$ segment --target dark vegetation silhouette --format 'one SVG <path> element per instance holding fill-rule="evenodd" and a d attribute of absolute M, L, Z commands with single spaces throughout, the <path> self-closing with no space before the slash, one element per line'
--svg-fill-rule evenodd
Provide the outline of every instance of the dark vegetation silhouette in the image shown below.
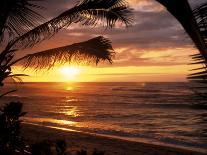
<path fill-rule="evenodd" d="M 193 73 L 188 76 L 189 81 L 192 82 L 192 88 L 198 98 L 203 99 L 204 101 L 201 106 L 207 106 L 207 2 L 204 3 L 197 7 L 193 10 L 190 6 L 188 0 L 155 0 L 157 1 L 167 8 L 167 9 L 180 23 L 183 27 L 194 43 L 199 52 L 199 53 L 192 55 L 191 56 L 193 61 L 190 65 L 200 65 L 201 67 L 191 70 L 196 73 Z"/>
<path fill-rule="evenodd" d="M 41 142 L 40 142 L 33 145 L 31 149 L 31 151 L 32 155 L 49 155 L 53 154 L 60 155 L 67 155 L 68 151 L 67 153 L 67 145 L 65 141 L 64 140 L 60 140 L 52 141 L 46 140 Z M 76 151 L 75 155 L 89 155 L 87 150 L 85 150 L 81 149 L 80 151 Z M 97 151 L 95 148 L 91 155 L 103 155 L 106 153 L 103 151 Z"/>
<path fill-rule="evenodd" d="M 32 146 L 31 151 L 32 155 L 50 155 L 56 153 L 58 155 L 66 155 L 67 144 L 66 143 L 64 140 L 60 140 L 52 141 L 46 140 L 38 143 L 36 143 Z"/>
<path fill-rule="evenodd" d="M 44 22 L 46 20 L 37 11 L 43 7 L 36 4 L 36 0 L 3 0 L 1 7 L 1 18 L 6 20 L 1 20 L 0 31 L 1 45 L 6 44 L 0 54 L 0 83 L 2 87 L 5 79 L 10 78 L 18 80 L 22 76 L 28 76 L 23 74 L 13 74 L 12 70 L 12 66 L 17 65 L 18 63 L 36 70 L 43 68 L 50 68 L 57 64 L 61 64 L 68 63 L 72 61 L 80 62 L 84 59 L 90 63 L 96 62 L 108 60 L 106 61 L 112 62 L 112 59 L 114 52 L 110 41 L 102 36 L 91 39 L 87 41 L 50 49 L 43 51 L 38 51 L 33 54 L 29 54 L 19 58 L 14 57 L 17 53 L 26 48 L 30 48 L 53 36 L 61 30 L 66 28 L 75 23 L 80 23 L 87 26 L 94 26 L 101 22 L 104 23 L 106 28 L 110 28 L 114 27 L 117 21 L 124 23 L 127 27 L 131 22 L 131 11 L 124 0 L 99 0 L 95 1 L 91 0 L 84 0 L 79 2 L 72 8 L 67 10 L 51 20 Z"/>
<path fill-rule="evenodd" d="M 19 102 L 12 102 L 3 106 L 0 110 L 0 154 L 5 155 L 9 155 L 15 152 L 16 150 L 23 151 L 25 146 L 24 141 L 20 134 L 20 126 L 21 124 L 20 117 L 24 116 L 27 113 L 23 112 L 22 113 L 22 108 L 23 104 Z"/>
<path fill-rule="evenodd" d="M 70 62 L 82 63 L 82 61 L 87 61 L 87 63 L 93 63 L 97 64 L 101 61 L 107 61 L 112 63 L 112 58 L 114 54 L 114 51 L 110 40 L 101 36 L 82 42 L 46 50 L 44 51 L 37 51 L 32 54 L 28 54 L 21 57 L 16 56 L 18 53 L 27 48 L 31 48 L 45 40 L 49 39 L 57 33 L 73 24 L 79 23 L 86 26 L 95 26 L 100 23 L 105 24 L 106 29 L 114 27 L 116 22 L 120 22 L 127 26 L 131 24 L 132 19 L 131 17 L 132 13 L 126 2 L 123 0 L 83 0 L 79 2 L 72 8 L 65 11 L 64 12 L 48 21 L 44 17 L 38 13 L 39 10 L 45 8 L 37 4 L 39 0 L 2 0 L 0 7 L 0 43 L 2 50 L 0 53 L 0 87 L 3 88 L 5 80 L 9 78 L 15 81 L 21 81 L 20 77 L 29 76 L 24 74 L 14 74 L 12 68 L 13 66 L 18 65 L 24 66 L 24 68 L 30 67 L 31 69 L 38 70 L 44 68 L 49 69 L 57 64 L 72 63 Z M 55 154 L 60 155 L 64 155 L 66 150 L 66 142 L 63 140 L 59 140 L 54 142 L 48 141 L 44 141 L 30 146 L 26 145 L 23 139 L 20 135 L 20 117 L 26 114 L 22 110 L 22 103 L 18 102 L 12 102 L 3 106 L 0 112 L 0 154 L 5 155 L 22 154 L 47 155 L 54 154 L 54 147 L 55 149 Z M 7 92 L 1 92 L 0 99 L 6 95 L 16 91 L 15 89 Z M 93 155 L 103 155 L 103 152 L 100 153 L 96 151 Z"/>
<path fill-rule="evenodd" d="M 103 155 L 106 153 L 103 151 L 97 151 L 97 149 L 94 149 L 94 150 L 92 154 L 93 155 Z M 85 150 L 79 150 L 81 151 L 77 151 L 76 154 L 77 155 L 88 155 L 88 152 Z"/>

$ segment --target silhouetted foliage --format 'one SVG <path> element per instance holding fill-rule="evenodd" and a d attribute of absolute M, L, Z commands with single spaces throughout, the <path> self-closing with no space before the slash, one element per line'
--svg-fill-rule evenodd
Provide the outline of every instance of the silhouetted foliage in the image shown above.
<path fill-rule="evenodd" d="M 52 154 L 51 146 L 49 142 L 39 142 L 41 143 L 37 143 L 32 146 L 32 154 L 35 155 L 41 155 Z"/>
<path fill-rule="evenodd" d="M 70 152 L 67 152 L 66 147 L 67 149 L 67 146 L 66 141 L 62 140 L 57 140 L 53 141 L 49 140 L 44 140 L 44 141 L 37 143 L 33 144 L 31 147 L 31 154 L 34 155 L 70 155 Z M 106 153 L 103 151 L 99 151 L 96 149 L 95 148 L 91 155 L 103 155 Z M 88 155 L 88 151 L 87 151 L 83 149 L 82 149 L 78 151 L 77 150 L 76 155 Z"/>
<path fill-rule="evenodd" d="M 18 150 L 19 151 L 23 149 L 24 145 L 22 137 L 20 135 L 20 122 L 21 124 L 20 118 L 26 114 L 25 112 L 22 112 L 22 103 L 18 102 L 12 102 L 8 104 L 7 104 L 3 107 L 0 110 L 0 154 L 5 154 L 5 152 L 10 152 L 10 153 L 14 152 Z"/>
<path fill-rule="evenodd" d="M 188 0 L 156 0 L 164 6 L 165 6 L 168 11 L 178 20 L 192 40 L 199 51 L 199 53 L 192 56 L 193 63 L 190 64 L 196 64 L 196 65 L 200 64 L 201 66 L 202 67 L 198 68 L 191 70 L 197 73 L 190 74 L 187 78 L 191 81 L 189 82 L 197 83 L 197 86 L 193 88 L 197 95 L 207 102 L 207 2 L 205 2 L 193 10 L 192 10 Z"/>
<path fill-rule="evenodd" d="M 87 155 L 87 151 L 82 149 L 82 150 L 76 152 L 76 155 Z"/>
<path fill-rule="evenodd" d="M 73 23 L 81 23 L 84 25 L 90 25 L 94 26 L 101 21 L 107 23 L 104 25 L 108 28 L 112 28 L 118 20 L 128 26 L 131 22 L 131 11 L 124 0 L 100 0 L 96 1 L 92 0 L 84 0 L 80 1 L 72 8 L 65 11 L 58 16 L 48 21 L 44 22 L 44 17 L 38 13 L 38 10 L 44 8 L 37 4 L 38 0 L 2 0 L 0 8 L 0 15 L 1 19 L 0 24 L 0 42 L 3 46 L 3 40 L 6 45 L 2 52 L 0 54 L 0 87 L 4 86 L 4 80 L 9 78 L 15 81 L 21 81 L 20 77 L 28 75 L 22 74 L 12 74 L 12 66 L 16 65 L 19 62 L 23 63 L 27 69 L 27 67 L 31 67 L 37 70 L 43 68 L 47 68 L 49 69 L 57 63 L 62 64 L 73 61 L 80 62 L 83 60 L 97 64 L 98 62 L 108 60 L 111 64 L 114 51 L 110 41 L 102 36 L 94 38 L 84 42 L 74 44 L 38 52 L 24 56 L 21 58 L 16 59 L 15 55 L 20 50 L 25 48 L 32 47 L 38 43 L 50 38 L 55 34 L 64 28 L 66 28 Z M 5 105 L 0 111 L 0 154 L 4 155 L 15 154 L 25 154 L 24 146 L 22 138 L 20 135 L 20 118 L 27 113 L 22 112 L 22 103 L 18 102 L 12 102 Z M 57 155 L 64 155 L 66 148 L 66 142 L 61 140 L 55 142 L 45 141 L 34 144 L 31 148 L 32 155 L 50 155 L 55 151 Z M 11 90 L 0 95 L 0 98 L 15 91 L 17 90 Z"/>
<path fill-rule="evenodd" d="M 39 6 L 34 3 L 37 0 L 3 0 L 1 1 L 0 10 L 0 35 L 0 40 L 4 39 L 4 34 L 6 31 L 8 35 L 9 34 L 10 37 L 23 34 L 24 33 L 30 30 L 31 30 L 32 27 L 38 26 L 43 19 L 43 17 L 33 9 L 40 9 L 44 7 Z"/>
<path fill-rule="evenodd" d="M 201 55 L 203 55 L 203 57 L 207 58 L 206 43 L 204 38 L 203 37 L 203 33 L 201 33 L 199 26 L 199 21 L 195 19 L 199 18 L 198 17 L 197 12 L 195 15 L 194 13 L 188 1 L 189 0 L 155 0 L 157 1 L 166 7 L 167 10 L 178 20 L 185 30 L 189 36 L 190 36 L 197 48 L 200 52 Z M 206 16 L 206 14 L 202 14 L 202 11 L 201 14 L 202 16 Z"/>
<path fill-rule="evenodd" d="M 84 25 L 89 25 L 94 26 L 101 21 L 103 22 L 106 28 L 110 28 L 114 27 L 116 22 L 118 21 L 128 26 L 130 25 L 132 20 L 131 15 L 131 10 L 128 6 L 125 0 L 84 0 L 80 1 L 72 8 L 65 11 L 58 16 L 48 21 L 44 22 L 43 23 L 44 17 L 37 12 L 44 7 L 36 4 L 39 0 L 2 0 L 0 8 L 0 41 L 1 45 L 6 44 L 4 48 L 0 53 L 0 87 L 4 86 L 4 80 L 9 78 L 15 81 L 21 81 L 20 77 L 29 75 L 21 74 L 14 74 L 12 71 L 12 67 L 18 63 L 24 64 L 25 68 L 30 67 L 36 70 L 43 68 L 51 69 L 56 63 L 60 64 L 69 63 L 72 61 L 80 62 L 83 60 L 92 63 L 97 63 L 100 61 L 108 61 L 112 64 L 112 59 L 114 52 L 110 41 L 102 36 L 91 39 L 87 41 L 61 47 L 41 51 L 26 55 L 20 58 L 15 57 L 18 51 L 30 47 L 32 47 L 41 42 L 52 37 L 61 30 L 68 27 L 73 23 L 81 23 Z M 0 111 L 0 154 L 4 155 L 23 154 L 27 154 L 29 149 L 31 149 L 32 154 L 37 155 L 51 155 L 55 148 L 56 155 L 65 155 L 66 145 L 65 141 L 58 141 L 54 142 L 46 141 L 34 144 L 31 148 L 27 148 L 27 152 L 25 149 L 22 138 L 20 135 L 20 117 L 27 113 L 22 112 L 22 103 L 18 102 L 12 102 L 5 105 Z M 0 95 L 0 98 L 15 91 L 17 90 L 11 90 Z"/>
<path fill-rule="evenodd" d="M 196 7 L 193 11 L 193 14 L 196 20 L 201 34 L 204 40 L 205 44 L 207 44 L 207 2 L 204 3 L 203 2 L 200 6 Z"/>
<path fill-rule="evenodd" d="M 205 64 L 205 60 L 201 54 L 196 54 L 191 56 L 193 61 L 192 65 L 200 65 L 201 67 L 191 70 L 191 71 L 195 72 L 196 70 L 196 73 L 193 73 L 188 76 L 189 81 L 192 83 L 191 88 L 194 92 L 194 96 L 195 100 L 197 107 L 199 107 L 203 109 L 207 109 L 207 65 Z M 197 102 L 198 101 L 200 102 Z"/>
<path fill-rule="evenodd" d="M 193 88 L 195 91 L 195 93 L 199 99 L 203 100 L 203 105 L 199 105 L 202 106 L 203 106 L 203 108 L 207 109 L 207 55 L 203 54 L 204 53 L 200 53 L 191 56 L 193 61 L 194 62 L 190 64 L 196 65 L 200 65 L 200 67 L 192 70 L 193 71 L 197 73 L 190 74 L 188 78 L 191 82 L 196 83 L 197 83 L 197 86 Z M 206 49 L 205 49 L 207 52 L 207 4 L 206 2 L 204 3 L 193 10 L 193 14 L 196 20 L 197 21 L 201 36 L 203 39 L 205 43 Z"/>
<path fill-rule="evenodd" d="M 62 155 L 66 152 L 67 146 L 66 141 L 62 140 L 57 140 L 56 143 L 56 147 L 57 155 Z"/>
<path fill-rule="evenodd" d="M 84 60 L 87 60 L 87 62 L 95 62 L 96 64 L 100 61 L 104 61 L 106 60 L 112 63 L 112 56 L 114 55 L 114 51 L 112 47 L 111 42 L 107 39 L 101 36 L 80 43 L 76 43 L 71 45 L 52 49 L 27 55 L 24 57 L 16 61 L 21 61 L 21 63 L 23 63 L 26 68 L 28 67 L 32 67 L 36 70 L 43 69 L 41 68 L 46 68 L 50 69 L 52 67 L 56 64 L 63 64 L 66 62 L 78 62 L 76 63 L 84 62 Z"/>
<path fill-rule="evenodd" d="M 94 150 L 92 155 L 104 155 L 105 153 L 105 151 L 99 151 L 96 149 Z"/>
<path fill-rule="evenodd" d="M 65 141 L 63 140 L 61 140 L 53 141 L 46 140 L 38 143 L 33 144 L 31 147 L 31 151 L 32 155 L 53 155 L 51 154 L 60 155 L 66 155 L 66 148 L 67 146 Z"/>
<path fill-rule="evenodd" d="M 90 25 L 94 26 L 100 22 L 105 23 L 106 28 L 112 28 L 117 21 L 123 23 L 127 26 L 131 24 L 132 19 L 131 17 L 132 13 L 126 2 L 123 0 L 100 0 L 96 1 L 92 0 L 84 0 L 80 1 L 72 8 L 67 10 L 56 17 L 46 22 L 39 24 L 43 17 L 37 13 L 37 9 L 43 8 L 35 3 L 36 0 L 3 0 L 2 10 L 1 8 L 0 11 L 1 16 L 5 18 L 0 25 L 0 37 L 2 37 L 6 34 L 10 34 L 4 49 L 0 54 L 0 85 L 3 85 L 3 81 L 7 78 L 11 78 L 19 81 L 21 76 L 28 76 L 24 74 L 12 74 L 12 66 L 19 62 L 24 62 L 25 65 L 34 69 L 46 68 L 50 68 L 59 63 L 68 63 L 72 61 L 81 62 L 84 60 L 90 63 L 97 63 L 100 61 L 109 61 L 111 64 L 114 51 L 110 41 L 103 37 L 99 37 L 83 42 L 38 52 L 21 57 L 23 58 L 16 59 L 15 55 L 19 50 L 31 47 L 51 37 L 64 28 L 68 27 L 73 23 L 81 23 L 84 25 Z M 25 30 L 21 29 L 25 27 Z"/>
<path fill-rule="evenodd" d="M 92 155 L 104 155 L 105 153 L 105 151 L 98 151 L 97 149 L 94 149 L 93 153 L 92 151 Z M 81 149 L 81 150 L 76 152 L 76 155 L 88 155 L 88 152 L 85 150 Z"/>

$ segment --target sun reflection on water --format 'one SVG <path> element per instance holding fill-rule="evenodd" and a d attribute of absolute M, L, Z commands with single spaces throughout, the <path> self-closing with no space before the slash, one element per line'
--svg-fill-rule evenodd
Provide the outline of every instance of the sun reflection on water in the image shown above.
<path fill-rule="evenodd" d="M 65 120 L 54 119 L 50 118 L 38 118 L 24 117 L 23 121 L 30 122 L 44 123 L 42 124 L 47 123 L 52 123 L 56 124 L 69 125 L 73 125 L 77 124 L 77 122 Z"/>
<path fill-rule="evenodd" d="M 73 107 L 73 108 L 64 112 L 65 115 L 73 117 L 79 117 L 80 115 L 78 112 L 77 107 Z"/>
<path fill-rule="evenodd" d="M 80 101 L 78 99 L 67 99 L 66 102 Z"/>
<path fill-rule="evenodd" d="M 73 88 L 75 87 L 70 86 L 66 87 L 67 92 L 68 91 L 71 91 L 75 89 Z"/>

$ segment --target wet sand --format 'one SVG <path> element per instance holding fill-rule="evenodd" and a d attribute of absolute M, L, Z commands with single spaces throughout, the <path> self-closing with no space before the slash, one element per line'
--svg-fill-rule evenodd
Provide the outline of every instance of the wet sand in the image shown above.
<path fill-rule="evenodd" d="M 207 155 L 207 153 L 205 153 L 193 151 L 177 148 L 165 146 L 161 146 L 152 144 L 149 144 L 138 142 L 129 141 L 116 138 L 107 137 L 99 135 L 85 133 L 66 130 L 62 130 L 48 127 L 40 126 L 29 124 L 23 124 L 22 127 L 22 132 L 26 140 L 30 142 L 31 143 L 33 143 L 47 139 L 49 140 L 64 139 L 66 140 L 67 144 L 67 151 L 72 153 L 73 155 L 78 150 L 84 149 L 88 151 L 90 155 L 90 154 L 95 148 L 98 150 L 107 152 L 104 154 L 106 155 Z"/>

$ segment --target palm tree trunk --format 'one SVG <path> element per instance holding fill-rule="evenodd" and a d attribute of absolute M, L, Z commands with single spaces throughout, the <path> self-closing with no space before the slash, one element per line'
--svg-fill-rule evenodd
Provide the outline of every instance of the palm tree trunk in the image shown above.
<path fill-rule="evenodd" d="M 191 38 L 200 52 L 200 53 L 204 58 L 207 62 L 207 47 L 205 43 L 204 39 L 201 34 L 197 23 L 192 10 L 187 0 L 155 0 L 157 1 L 166 7 L 169 12 L 179 21 L 185 30 Z"/>

